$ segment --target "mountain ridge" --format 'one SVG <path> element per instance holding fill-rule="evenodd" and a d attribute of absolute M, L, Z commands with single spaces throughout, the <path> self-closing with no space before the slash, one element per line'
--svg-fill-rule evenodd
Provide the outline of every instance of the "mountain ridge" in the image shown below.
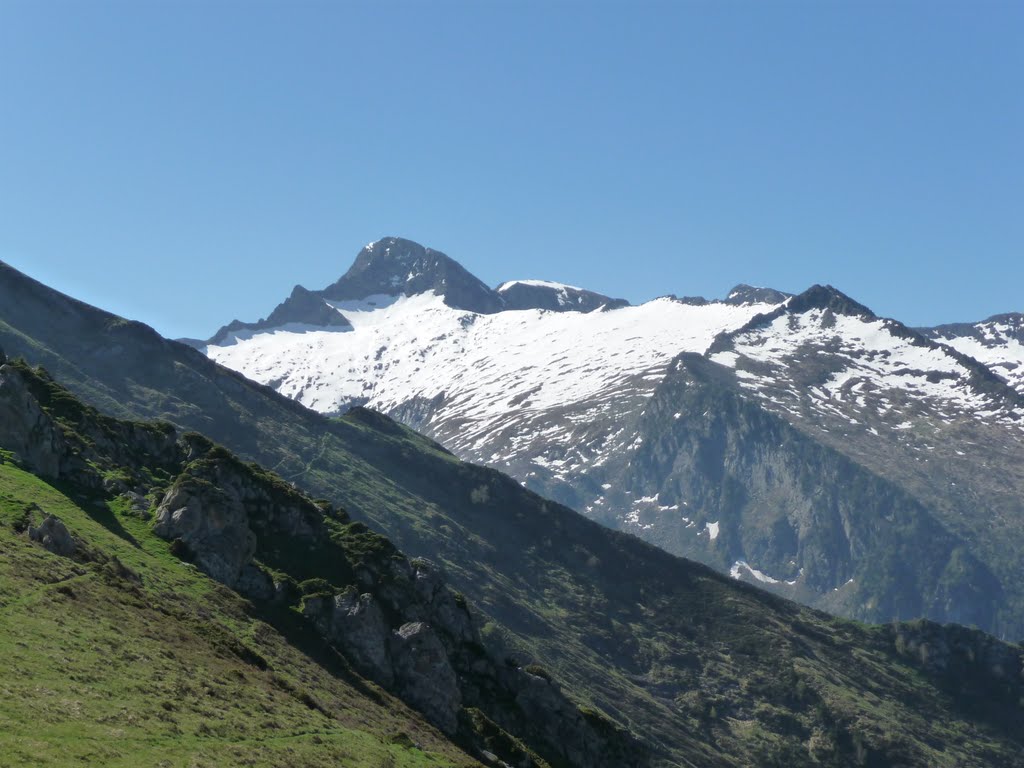
<path fill-rule="evenodd" d="M 232 333 L 261 331 L 293 324 L 344 329 L 348 324 L 336 303 L 365 301 L 378 296 L 413 296 L 429 292 L 441 297 L 447 306 L 484 315 L 507 311 L 536 309 L 554 312 L 590 312 L 598 309 L 609 310 L 632 306 L 628 300 L 610 297 L 584 288 L 543 280 L 512 280 L 501 282 L 493 291 L 455 260 L 440 252 L 403 238 L 388 236 L 370 243 L 358 253 L 352 265 L 340 279 L 321 290 L 309 290 L 297 285 L 290 296 L 266 317 L 255 322 L 231 321 L 204 342 L 194 339 L 179 340 L 198 348 L 228 341 Z M 792 295 L 774 289 L 738 284 L 721 303 L 742 306 L 780 302 Z M 700 297 L 685 297 L 678 301 L 698 305 L 720 302 Z"/>
<path fill-rule="evenodd" d="M 934 629 L 928 624 L 867 628 L 804 609 L 597 524 L 522 489 L 517 482 L 497 472 L 460 463 L 431 442 L 380 415 L 356 410 L 348 419 L 328 419 L 221 368 L 189 348 L 140 334 L 124 335 L 117 325 L 87 317 L 37 324 L 17 312 L 0 314 L 0 345 L 22 348 L 36 363 L 43 357 L 69 374 L 68 383 L 81 393 L 119 393 L 114 404 L 134 417 L 164 414 L 211 432 L 247 458 L 257 458 L 315 493 L 342 502 L 350 515 L 386 532 L 404 551 L 439 561 L 469 600 L 496 622 L 491 629 L 556 673 L 565 684 L 669 757 L 666 763 L 717 766 L 855 764 L 865 759 L 911 765 L 1012 765 L 1019 748 L 1019 707 L 985 705 L 990 674 L 958 674 L 962 664 L 991 665 L 979 632 L 957 641 L 956 629 Z M 0 281 L 0 298 L 20 295 L 21 281 Z M 922 644 L 933 650 L 934 671 L 921 672 Z M 63 299 L 53 291 L 48 300 L 59 307 Z"/>
<path fill-rule="evenodd" d="M 1024 401 L 992 367 L 893 320 L 885 319 L 833 286 L 816 285 L 796 295 L 738 285 L 723 302 L 670 297 L 595 314 L 566 313 L 558 318 L 528 312 L 512 316 L 451 312 L 424 295 L 402 298 L 387 306 L 344 307 L 356 329 L 350 333 L 305 340 L 286 332 L 204 350 L 212 357 L 324 413 L 339 413 L 353 404 L 377 407 L 437 440 L 461 457 L 508 471 L 529 487 L 613 526 L 663 544 L 735 576 L 782 589 L 800 568 L 772 558 L 757 563 L 759 543 L 750 552 L 737 545 L 725 559 L 725 537 L 715 543 L 695 526 L 720 522 L 710 510 L 693 509 L 670 520 L 674 500 L 654 502 L 658 487 L 640 490 L 651 478 L 641 465 L 655 460 L 641 447 L 659 431 L 643 414 L 678 354 L 697 353 L 726 368 L 738 393 L 791 424 L 808 438 L 853 460 L 853 473 L 894 483 L 928 511 L 920 513 L 944 531 L 935 539 L 954 542 L 941 557 L 957 559 L 948 576 L 968 590 L 930 616 L 942 620 L 962 615 L 971 589 L 990 583 L 989 566 L 995 567 L 1000 581 L 1009 580 L 1010 553 L 1018 544 L 999 544 L 984 528 L 984 509 L 991 509 L 1007 542 L 1017 542 L 1012 521 L 1022 514 L 1013 500 L 1017 473 L 1009 460 L 1020 451 L 1014 425 Z M 926 469 L 931 441 L 909 442 L 916 424 L 948 434 L 942 449 L 948 462 L 977 442 L 1004 447 L 1005 457 L 981 450 L 1007 479 L 988 483 L 981 458 L 947 464 L 958 488 L 972 476 L 971 493 L 937 491 L 940 473 Z M 846 615 L 883 621 L 887 604 L 912 605 L 876 580 L 872 593 L 843 603 Z M 1013 588 L 1011 616 L 1003 608 L 980 611 L 984 627 L 1024 635 L 1024 606 Z M 811 605 L 838 606 L 832 590 L 851 591 L 844 579 L 799 596 Z M 759 530 L 754 518 L 787 519 L 787 515 L 761 486 L 763 502 L 743 525 Z M 934 563 L 916 562 L 923 591 L 918 605 L 933 605 Z M 858 421 L 869 434 L 851 441 L 834 438 Z M 865 480 L 864 509 L 876 507 L 872 496 L 885 485 Z M 635 488 L 635 497 L 610 499 L 604 485 Z M 677 407 L 664 416 L 701 428 Z M 778 481 L 775 494 L 789 493 L 788 482 Z M 802 587 L 793 583 L 785 593 L 795 597 Z M 884 541 L 870 550 L 881 555 Z M 789 555 L 800 561 L 800 547 Z"/>

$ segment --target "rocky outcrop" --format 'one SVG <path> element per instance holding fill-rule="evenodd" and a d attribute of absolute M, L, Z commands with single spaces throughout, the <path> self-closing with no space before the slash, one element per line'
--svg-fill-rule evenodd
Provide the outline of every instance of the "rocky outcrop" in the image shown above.
<path fill-rule="evenodd" d="M 466 605 L 452 594 L 433 565 L 425 560 L 411 561 L 386 548 L 379 557 L 365 559 L 355 564 L 354 573 L 360 587 L 351 585 L 337 594 L 308 596 L 304 601 L 303 613 L 331 643 L 343 651 L 361 673 L 390 689 L 425 713 L 430 720 L 447 733 L 456 732 L 462 696 L 453 663 L 463 652 L 465 643 L 480 643 Z"/>
<path fill-rule="evenodd" d="M 28 526 L 28 535 L 31 540 L 38 543 L 47 550 L 55 554 L 65 557 L 70 557 L 76 552 L 77 546 L 74 539 L 60 518 L 49 514 L 38 526 Z"/>
<path fill-rule="evenodd" d="M 196 477 L 185 477 L 176 482 L 157 509 L 154 530 L 162 538 L 183 541 L 197 566 L 214 579 L 232 587 L 238 584 L 243 568 L 248 565 L 256 551 L 256 538 L 248 524 L 248 513 L 238 494 L 227 492 Z"/>
<path fill-rule="evenodd" d="M 379 604 L 371 593 L 359 594 L 353 586 L 336 595 L 316 596 L 306 599 L 303 606 L 303 614 L 313 622 L 321 634 L 344 653 L 363 674 L 386 687 L 394 684 L 395 676 L 389 652 L 388 640 L 390 633 Z"/>
<path fill-rule="evenodd" d="M 390 646 L 398 692 L 400 696 L 425 714 L 446 733 L 453 734 L 458 727 L 458 714 L 462 705 L 462 698 L 455 672 L 443 644 L 430 626 L 424 622 L 409 622 L 401 626 L 391 635 Z"/>
<path fill-rule="evenodd" d="M 272 482 L 220 449 L 214 449 L 204 457 L 189 464 L 164 496 L 157 509 L 154 531 L 167 540 L 180 540 L 197 566 L 211 577 L 256 599 L 270 599 L 274 592 L 273 582 L 252 563 L 258 548 L 258 538 L 280 536 L 296 541 L 312 542 L 323 530 L 322 511 L 307 499 L 278 481 Z"/>
<path fill-rule="evenodd" d="M 588 312 L 603 308 L 610 309 L 628 306 L 629 302 L 624 299 L 616 299 L 592 291 L 561 284 L 527 280 L 507 282 L 498 287 L 497 291 L 504 301 L 505 309 L 513 310 L 536 309 L 558 312 L 574 311 L 579 312 Z"/>
<path fill-rule="evenodd" d="M 0 368 L 0 447 L 14 453 L 16 458 L 28 468 L 40 475 L 56 479 L 61 473 L 62 464 L 66 461 L 67 446 L 62 433 L 50 415 L 45 412 L 27 387 L 20 371 L 6 362 Z"/>
<path fill-rule="evenodd" d="M 445 634 L 453 644 L 479 642 L 478 636 L 464 598 L 456 594 L 448 587 L 436 565 L 424 558 L 419 558 L 412 561 L 414 588 L 420 600 L 425 607 L 428 618 L 434 625 L 443 628 Z"/>
<path fill-rule="evenodd" d="M 277 306 L 269 316 L 254 323 L 247 323 L 236 320 L 218 330 L 214 336 L 206 342 L 197 342 L 193 340 L 182 340 L 194 346 L 201 347 L 210 344 L 222 344 L 234 334 L 245 331 L 255 331 L 276 328 L 291 324 L 310 326 L 315 329 L 351 330 L 351 325 L 344 315 L 332 307 L 316 293 L 296 285 L 288 299 Z"/>
<path fill-rule="evenodd" d="M 608 722 L 592 723 L 548 677 L 532 673 L 521 666 L 500 662 L 486 650 L 465 599 L 450 589 L 436 565 L 425 559 L 409 560 L 390 547 L 383 547 L 372 557 L 362 557 L 352 565 L 357 584 L 333 594 L 315 594 L 304 598 L 303 613 L 326 639 L 345 654 L 362 674 L 397 693 L 448 734 L 463 733 L 473 718 L 462 717 L 463 707 L 482 711 L 494 726 L 518 736 L 554 763 L 575 766 L 626 766 L 643 764 L 644 754 L 632 739 Z"/>
<path fill-rule="evenodd" d="M 737 305 L 763 303 L 781 303 L 793 295 L 770 288 L 752 286 L 745 284 L 738 284 L 728 293 L 725 303 Z"/>
<path fill-rule="evenodd" d="M 414 295 L 430 290 L 443 297 L 450 307 L 486 314 L 500 311 L 505 307 L 502 298 L 459 264 L 443 253 L 402 238 L 385 237 L 366 246 L 357 256 L 351 268 L 336 282 L 318 294 L 329 300 L 358 300 L 375 295 Z"/>
<path fill-rule="evenodd" d="M 102 475 L 98 468 L 115 466 L 121 471 L 148 467 L 177 472 L 183 456 L 176 429 L 166 422 L 126 422 L 106 417 L 71 397 L 69 393 L 53 381 L 45 370 L 29 368 L 22 360 L 0 366 L 0 447 L 10 451 L 30 470 L 48 478 L 73 480 L 75 484 L 93 489 L 130 493 L 129 483 Z"/>

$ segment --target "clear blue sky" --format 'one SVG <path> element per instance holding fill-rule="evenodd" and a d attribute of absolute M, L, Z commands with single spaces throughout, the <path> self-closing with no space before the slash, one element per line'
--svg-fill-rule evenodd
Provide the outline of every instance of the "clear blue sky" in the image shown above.
<path fill-rule="evenodd" d="M 55 287 L 176 336 L 206 336 L 234 317 L 249 320 L 268 314 L 296 283 L 319 289 L 341 276 L 363 244 L 386 234 L 405 236 L 448 253 L 488 283 L 524 276 L 564 281 L 639 301 L 667 292 L 721 296 L 738 281 L 795 291 L 828 281 L 885 315 L 922 325 L 1024 309 L 1024 6 L 1019 2 L 582 2 L 137 2 L 0 0 L 0 258 Z"/>

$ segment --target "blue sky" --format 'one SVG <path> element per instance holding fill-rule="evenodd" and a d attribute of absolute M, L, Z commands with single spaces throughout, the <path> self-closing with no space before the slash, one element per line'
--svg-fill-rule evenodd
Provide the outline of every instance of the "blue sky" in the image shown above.
<path fill-rule="evenodd" d="M 722 296 L 738 281 L 798 291 L 816 282 L 832 283 L 877 311 L 912 324 L 931 324 L 1024 309 L 1024 5 L 1016 2 L 519 2 L 71 2 L 0 0 L 0 258 L 57 288 L 176 336 L 208 336 L 223 322 L 266 316 L 296 283 L 318 289 L 340 277 L 364 243 L 387 234 L 409 237 L 450 254 L 488 283 L 526 277 L 564 281 L 637 301 L 668 293 Z"/>

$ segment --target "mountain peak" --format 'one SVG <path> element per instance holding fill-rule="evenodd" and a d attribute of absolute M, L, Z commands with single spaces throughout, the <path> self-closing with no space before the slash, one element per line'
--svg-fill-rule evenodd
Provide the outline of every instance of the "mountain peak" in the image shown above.
<path fill-rule="evenodd" d="M 746 304 L 763 303 L 780 304 L 793 295 L 770 288 L 753 286 L 741 283 L 735 286 L 729 293 L 724 302 L 730 304 L 741 306 Z"/>
<path fill-rule="evenodd" d="M 504 306 L 502 298 L 446 254 L 423 246 L 411 240 L 389 236 L 370 243 L 360 251 L 350 269 L 337 281 L 319 293 L 325 298 L 332 301 L 358 300 L 374 295 L 413 295 L 432 290 L 443 297 L 448 306 L 480 313 L 499 312 Z"/>
<path fill-rule="evenodd" d="M 867 307 L 830 285 L 815 284 L 804 292 L 792 297 L 785 308 L 788 313 L 801 313 L 813 309 L 827 309 L 840 314 L 876 318 L 875 313 Z"/>
<path fill-rule="evenodd" d="M 314 293 L 297 284 L 288 298 L 283 302 L 266 318 L 253 323 L 245 323 L 237 319 L 219 329 L 209 341 L 192 344 L 200 347 L 209 344 L 219 344 L 224 342 L 233 334 L 243 331 L 257 331 L 275 328 L 290 324 L 297 324 L 319 328 L 352 329 L 349 320 Z"/>

